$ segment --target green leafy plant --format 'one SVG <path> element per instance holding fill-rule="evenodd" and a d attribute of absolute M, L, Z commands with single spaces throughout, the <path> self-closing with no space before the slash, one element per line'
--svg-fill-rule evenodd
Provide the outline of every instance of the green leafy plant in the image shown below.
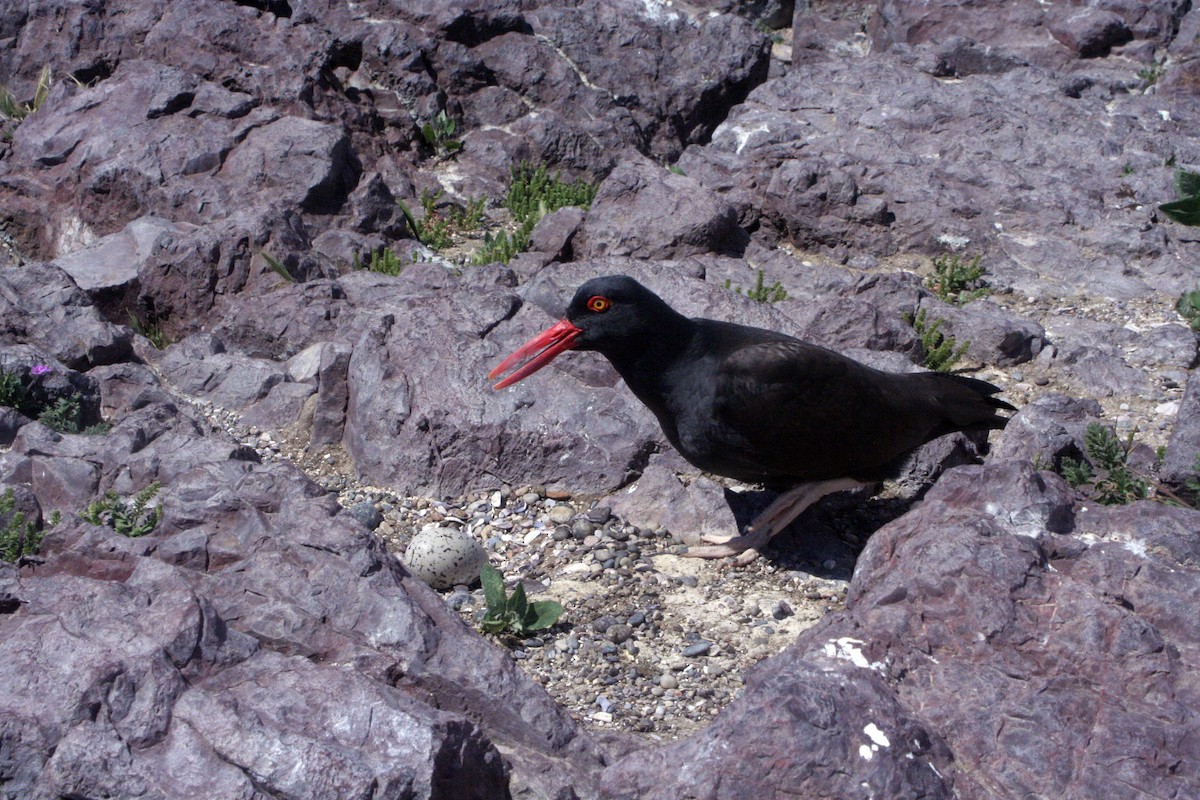
<path fill-rule="evenodd" d="M 970 342 L 965 342 L 959 345 L 954 337 L 947 336 L 939 330 L 946 320 L 939 318 L 930 323 L 927 322 L 925 309 L 921 309 L 915 317 L 911 314 L 905 314 L 905 320 L 912 326 L 919 336 L 924 354 L 924 366 L 934 371 L 949 373 L 969 348 Z"/>
<path fill-rule="evenodd" d="M 81 515 L 84 520 L 92 524 L 110 527 L 119 534 L 130 537 L 140 537 L 151 533 L 157 525 L 161 516 L 161 507 L 150 504 L 162 486 L 157 482 L 153 482 L 141 490 L 129 500 L 124 500 L 113 490 L 108 490 L 101 499 L 91 503 Z"/>
<path fill-rule="evenodd" d="M 1147 497 L 1149 490 L 1148 482 L 1134 473 L 1126 463 L 1134 442 L 1134 432 L 1130 433 L 1124 442 L 1109 428 L 1098 423 L 1090 423 L 1085 431 L 1084 440 L 1085 460 L 1064 457 L 1059 472 L 1071 486 L 1084 491 L 1097 502 L 1108 505 L 1125 504 Z"/>
<path fill-rule="evenodd" d="M 518 583 L 511 596 L 505 593 L 502 574 L 486 562 L 481 569 L 480 577 L 485 597 L 486 611 L 481 623 L 482 631 L 490 633 L 510 632 L 518 636 L 524 636 L 534 631 L 552 627 L 563 613 L 562 605 L 555 601 L 528 601 L 522 584 Z"/>
<path fill-rule="evenodd" d="M 760 303 L 773 303 L 788 299 L 788 294 L 780 282 L 776 282 L 770 286 L 763 285 L 765 280 L 763 270 L 757 270 L 756 284 L 753 289 L 743 291 L 742 286 L 734 287 L 730 279 L 726 279 L 724 285 L 726 289 L 731 289 L 739 295 L 743 294 L 750 299 Z"/>
<path fill-rule="evenodd" d="M 0 406 L 8 406 L 20 410 L 26 407 L 27 401 L 27 390 L 19 374 L 15 372 L 9 372 L 0 366 Z"/>
<path fill-rule="evenodd" d="M 27 521 L 23 512 L 14 512 L 15 502 L 13 489 L 9 488 L 0 497 L 0 520 L 5 520 L 0 530 L 0 560 L 14 563 L 24 556 L 37 554 L 44 534 L 31 522 Z"/>
<path fill-rule="evenodd" d="M 1182 293 L 1176 302 L 1175 309 L 1188 323 L 1191 328 L 1195 331 L 1200 332 L 1200 290 L 1195 290 Z"/>
<path fill-rule="evenodd" d="M 63 433 L 79 433 L 81 429 L 81 407 L 78 395 L 70 395 L 59 399 L 42 411 L 38 418 L 46 426 Z"/>
<path fill-rule="evenodd" d="M 1159 210 L 1168 217 L 1184 225 L 1195 226 L 1200 225 L 1200 174 L 1181 169 L 1177 169 L 1175 173 L 1175 186 L 1178 199 L 1158 206 Z"/>
<path fill-rule="evenodd" d="M 991 288 L 983 284 L 982 277 L 985 271 L 980 264 L 981 256 L 977 256 L 969 261 L 963 261 L 956 255 L 943 255 L 933 258 L 933 274 L 926 277 L 925 283 L 942 301 L 960 305 L 985 296 L 991 292 Z"/>
<path fill-rule="evenodd" d="M 421 129 L 422 136 L 427 144 L 441 155 L 453 154 L 462 148 L 462 142 L 453 138 L 457 130 L 457 122 L 442 109 L 432 120 L 424 124 Z"/>

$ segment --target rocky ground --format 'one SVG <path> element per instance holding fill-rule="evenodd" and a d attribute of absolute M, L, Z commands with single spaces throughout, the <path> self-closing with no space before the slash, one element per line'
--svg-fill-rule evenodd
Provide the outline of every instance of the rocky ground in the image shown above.
<path fill-rule="evenodd" d="M 0 129 L 0 392 L 0 491 L 13 490 L 0 524 L 45 538 L 0 568 L 0 796 L 557 798 L 960 797 L 1188 797 L 1200 791 L 1200 635 L 1191 603 L 1200 584 L 1200 513 L 1190 508 L 1200 436 L 1197 336 L 1172 308 L 1180 293 L 1200 286 L 1200 237 L 1159 212 L 1181 169 L 1200 171 L 1200 15 L 1184 1 L 766 3 L 550 2 L 170 4 L 0 3 L 0 82 L 15 96 Z M 728 534 L 768 499 L 749 486 L 737 492 L 683 463 L 603 360 L 581 352 L 500 393 L 483 376 L 507 353 L 555 318 L 579 282 L 605 272 L 632 274 L 684 312 L 782 330 L 891 370 L 915 369 L 926 353 L 908 318 L 922 311 L 967 347 L 960 366 L 998 385 L 1019 410 L 986 452 L 962 436 L 931 443 L 880 493 L 828 497 L 744 570 L 684 556 L 703 534 Z M 430 590 L 403 566 L 410 539 L 430 523 L 466 529 L 509 582 L 565 606 L 561 622 L 536 636 L 480 636 L 481 589 Z M 488 238 L 517 230 L 504 201 L 514 168 L 524 162 L 596 185 L 591 207 L 555 210 L 536 223 L 527 250 L 505 263 L 471 263 Z M 1150 486 L 1150 500 L 1107 507 L 1055 474 L 1097 420 L 1135 443 L 1127 463 Z M 80 515 L 109 495 L 125 499 L 154 484 L 162 515 L 148 536 Z M 953 256 L 984 265 L 985 297 L 959 305 L 930 290 L 933 259 Z M 465 214 L 482 198 L 482 217 L 431 247 L 430 225 Z M 360 268 L 386 249 L 399 259 L 391 275 Z M 758 280 L 787 292 L 760 303 L 745 296 Z"/>

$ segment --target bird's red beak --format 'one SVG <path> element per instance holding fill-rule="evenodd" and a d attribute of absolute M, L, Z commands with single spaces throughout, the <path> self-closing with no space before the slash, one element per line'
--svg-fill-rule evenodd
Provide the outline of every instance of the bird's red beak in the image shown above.
<path fill-rule="evenodd" d="M 583 331 L 564 318 L 551 327 L 534 337 L 510 355 L 488 374 L 488 379 L 494 379 L 523 361 L 525 363 L 505 378 L 494 384 L 494 389 L 499 390 L 516 383 L 543 368 L 561 353 L 575 346 L 575 340 Z"/>

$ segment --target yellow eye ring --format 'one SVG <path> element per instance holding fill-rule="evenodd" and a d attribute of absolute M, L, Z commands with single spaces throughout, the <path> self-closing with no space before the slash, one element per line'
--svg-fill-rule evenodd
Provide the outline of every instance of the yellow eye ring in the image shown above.
<path fill-rule="evenodd" d="M 607 297 L 598 295 L 590 298 L 587 302 L 586 307 L 591 311 L 599 313 L 603 312 L 609 309 L 612 303 Z"/>

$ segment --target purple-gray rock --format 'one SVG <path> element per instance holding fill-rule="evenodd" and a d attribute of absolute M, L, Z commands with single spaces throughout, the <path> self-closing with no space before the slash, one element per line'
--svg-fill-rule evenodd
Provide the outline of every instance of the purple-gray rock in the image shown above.
<path fill-rule="evenodd" d="M 584 221 L 579 256 L 584 259 L 613 255 L 655 259 L 669 259 L 704 253 L 737 255 L 744 249 L 746 236 L 739 226 L 734 208 L 693 179 L 668 171 L 646 159 L 619 164 L 600 186 Z"/>
<path fill-rule="evenodd" d="M 1187 383 L 1163 461 L 1160 478 L 1177 492 L 1195 501 L 1200 493 L 1196 487 L 1200 480 L 1200 379 L 1194 371 Z"/>

